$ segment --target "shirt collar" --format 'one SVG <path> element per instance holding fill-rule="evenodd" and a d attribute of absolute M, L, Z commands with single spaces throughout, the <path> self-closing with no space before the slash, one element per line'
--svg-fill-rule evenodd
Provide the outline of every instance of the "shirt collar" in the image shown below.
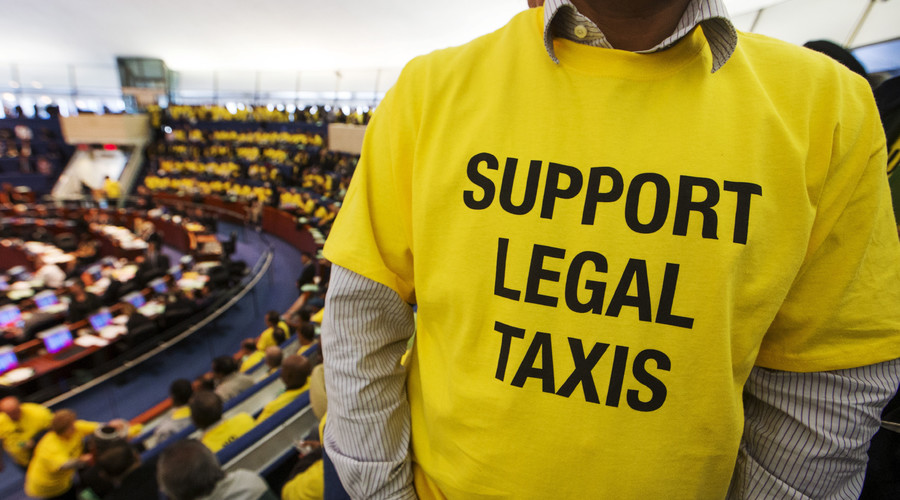
<path fill-rule="evenodd" d="M 639 53 L 651 53 L 669 48 L 689 33 L 698 25 L 702 25 L 704 34 L 710 47 L 713 59 L 712 72 L 714 73 L 723 66 L 735 51 L 738 39 L 736 31 L 730 20 L 723 0 L 691 0 L 674 32 L 656 46 Z M 578 12 L 570 0 L 544 0 L 544 43 L 549 56 L 555 63 L 559 63 L 553 45 L 553 37 L 560 37 L 596 47 L 613 48 L 601 31 L 592 21 Z"/>

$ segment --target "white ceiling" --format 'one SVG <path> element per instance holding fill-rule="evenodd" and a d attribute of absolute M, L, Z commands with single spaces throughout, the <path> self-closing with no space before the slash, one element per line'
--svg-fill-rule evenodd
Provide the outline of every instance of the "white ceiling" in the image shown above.
<path fill-rule="evenodd" d="M 117 55 L 155 57 L 163 59 L 170 68 L 183 73 L 182 81 L 205 86 L 213 71 L 232 76 L 223 79 L 235 86 L 255 84 L 255 72 L 262 72 L 266 81 L 280 78 L 283 87 L 294 77 L 285 74 L 300 71 L 310 73 L 342 71 L 347 82 L 357 73 L 370 91 L 372 74 L 378 69 L 394 72 L 413 56 L 460 43 L 502 26 L 509 18 L 526 7 L 526 0 L 314 0 L 0 0 L 0 14 L 5 21 L 0 32 L 0 89 L 7 88 L 7 81 L 40 82 L 44 87 L 65 86 L 71 79 L 68 64 L 78 69 L 78 86 L 91 85 L 93 70 L 98 81 L 107 82 L 113 78 L 110 71 Z M 798 43 L 815 38 L 828 38 L 840 43 L 866 44 L 900 36 L 900 0 L 877 0 L 860 33 L 853 33 L 871 0 L 725 0 L 739 29 L 756 31 Z"/>

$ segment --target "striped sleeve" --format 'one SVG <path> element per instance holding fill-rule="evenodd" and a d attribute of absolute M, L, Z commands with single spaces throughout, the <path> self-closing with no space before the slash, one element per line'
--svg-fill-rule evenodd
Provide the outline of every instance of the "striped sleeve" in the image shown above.
<path fill-rule="evenodd" d="M 896 392 L 900 378 L 900 359 L 872 365 L 828 372 L 797 373 L 754 368 L 744 389 L 745 426 L 728 499 L 782 498 L 801 499 L 854 499 L 859 497 L 865 475 L 869 442 L 879 427 L 882 409 Z"/>
<path fill-rule="evenodd" d="M 325 430 L 325 447 L 347 492 L 355 499 L 416 499 L 412 483 L 411 463 L 409 458 L 410 418 L 406 392 L 406 372 L 399 362 L 415 329 L 412 308 L 402 300 L 396 292 L 386 286 L 334 264 L 327 297 L 321 339 L 324 358 L 326 391 L 328 396 L 328 415 Z"/>

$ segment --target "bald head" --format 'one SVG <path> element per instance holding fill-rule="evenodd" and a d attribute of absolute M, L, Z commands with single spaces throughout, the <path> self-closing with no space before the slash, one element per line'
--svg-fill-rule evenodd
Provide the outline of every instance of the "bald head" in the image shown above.
<path fill-rule="evenodd" d="M 264 354 L 265 364 L 270 368 L 276 368 L 282 365 L 283 355 L 281 348 L 277 346 L 270 346 L 265 349 Z"/>
<path fill-rule="evenodd" d="M 14 396 L 8 396 L 0 399 L 0 412 L 5 413 L 12 421 L 18 421 L 21 417 L 21 412 L 20 401 Z"/>
<path fill-rule="evenodd" d="M 285 384 L 287 390 L 300 389 L 306 382 L 311 370 L 310 364 L 306 357 L 298 355 L 292 355 L 285 358 L 282 363 L 281 372 L 281 378 Z"/>

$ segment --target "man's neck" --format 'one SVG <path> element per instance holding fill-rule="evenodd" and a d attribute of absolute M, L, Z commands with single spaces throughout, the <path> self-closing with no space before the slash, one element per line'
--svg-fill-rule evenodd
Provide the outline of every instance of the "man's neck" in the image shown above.
<path fill-rule="evenodd" d="M 632 51 L 647 50 L 653 48 L 673 33 L 690 0 L 570 0 L 581 14 L 587 17 L 598 26 L 612 46 L 618 49 Z"/>

